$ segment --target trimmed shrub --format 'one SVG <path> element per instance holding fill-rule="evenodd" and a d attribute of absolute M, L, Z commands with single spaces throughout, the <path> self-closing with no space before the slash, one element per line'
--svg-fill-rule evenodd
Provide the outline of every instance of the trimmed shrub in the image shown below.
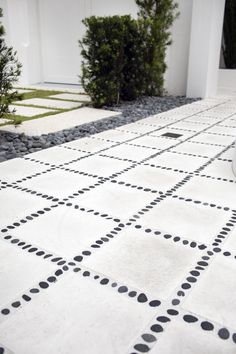
<path fill-rule="evenodd" d="M 124 47 L 124 60 L 122 74 L 121 87 L 120 96 L 122 100 L 133 100 L 135 99 L 144 93 L 145 85 L 145 66 L 144 62 L 145 58 L 145 51 L 147 35 L 142 25 L 142 21 L 139 21 L 128 18 L 125 22 L 125 26 Z"/>
<path fill-rule="evenodd" d="M 17 82 L 21 72 L 21 65 L 18 61 L 16 54 L 12 47 L 8 47 L 5 42 L 4 38 L 5 32 L 4 27 L 0 21 L 0 118 L 7 114 L 14 113 L 14 110 L 9 110 L 9 105 L 15 100 L 22 97 L 17 92 L 13 90 L 13 85 Z M 1 8 L 0 7 L 0 18 L 4 16 Z"/>
<path fill-rule="evenodd" d="M 86 34 L 80 43 L 82 49 L 81 53 L 83 58 L 82 65 L 82 75 L 81 79 L 84 89 L 90 96 L 95 107 L 100 107 L 104 105 L 110 105 L 119 102 L 120 98 L 130 100 L 134 99 L 143 92 L 142 76 L 144 71 L 143 61 L 144 47 L 144 33 L 141 32 L 139 22 L 128 16 L 94 17 L 93 16 L 84 20 L 83 22 L 87 28 Z"/>
<path fill-rule="evenodd" d="M 85 90 L 90 96 L 95 107 L 101 107 L 104 105 L 111 105 L 119 102 L 120 99 L 127 100 L 132 100 L 142 95 L 160 95 L 163 93 L 164 79 L 164 74 L 166 70 L 166 66 L 165 59 L 167 46 L 171 43 L 171 34 L 169 30 L 174 20 L 178 16 L 177 9 L 177 5 L 174 0 L 135 0 L 140 9 L 138 21 L 128 16 L 94 17 L 87 18 L 83 22 L 87 29 L 84 38 L 79 42 L 82 48 L 82 74 L 81 81 Z"/>
<path fill-rule="evenodd" d="M 147 32 L 144 63 L 145 67 L 145 95 L 162 95 L 164 91 L 164 74 L 167 68 L 165 61 L 167 47 L 171 44 L 171 34 L 170 29 L 175 19 L 179 16 L 178 10 L 178 4 L 173 0 L 135 0 L 140 10 L 138 15 L 142 21 L 143 31 Z"/>

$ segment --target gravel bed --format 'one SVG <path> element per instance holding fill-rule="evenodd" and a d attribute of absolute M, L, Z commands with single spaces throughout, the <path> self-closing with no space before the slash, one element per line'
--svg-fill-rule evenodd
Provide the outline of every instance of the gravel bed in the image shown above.
<path fill-rule="evenodd" d="M 166 96 L 162 97 L 143 97 L 131 102 L 123 102 L 118 105 L 104 108 L 106 109 L 123 112 L 122 114 L 116 117 L 108 118 L 95 122 L 78 126 L 70 129 L 60 131 L 56 133 L 46 134 L 31 137 L 23 134 L 8 133 L 0 130 L 0 162 L 10 159 L 23 156 L 27 154 L 74 140 L 80 138 L 92 135 L 103 131 L 121 126 L 141 119 L 159 113 L 196 101 L 196 99 L 190 99 L 183 96 L 173 97 L 175 96 Z"/>

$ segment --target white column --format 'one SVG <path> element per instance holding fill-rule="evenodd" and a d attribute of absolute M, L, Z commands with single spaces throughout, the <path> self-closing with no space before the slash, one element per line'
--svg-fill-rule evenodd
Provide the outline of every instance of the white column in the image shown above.
<path fill-rule="evenodd" d="M 12 0 L 7 2 L 8 31 L 8 42 L 17 52 L 18 57 L 23 66 L 21 76 L 19 82 L 20 85 L 36 83 L 41 81 L 41 49 L 38 12 L 38 0 Z"/>
<path fill-rule="evenodd" d="M 191 21 L 193 0 L 178 0 L 180 16 L 175 21 L 171 30 L 172 45 L 168 47 L 166 60 L 167 64 L 167 70 L 165 76 L 165 88 L 169 94 L 174 95 L 186 95 L 187 82 L 188 66 L 188 60 L 190 40 Z"/>
<path fill-rule="evenodd" d="M 188 72 L 187 93 L 187 97 L 205 97 L 214 96 L 217 91 L 221 41 L 223 24 L 225 0 L 193 0 L 193 6 L 192 21 L 190 45 L 189 64 Z"/>

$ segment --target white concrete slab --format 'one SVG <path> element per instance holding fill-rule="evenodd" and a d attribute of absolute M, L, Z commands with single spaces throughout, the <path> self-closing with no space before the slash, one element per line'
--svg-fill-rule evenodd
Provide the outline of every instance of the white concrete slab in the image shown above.
<path fill-rule="evenodd" d="M 1 307 L 5 305 L 10 301 L 13 301 L 18 293 L 22 293 L 31 286 L 33 282 L 37 282 L 39 278 L 47 277 L 50 272 L 56 271 L 56 266 L 52 263 L 44 262 L 38 257 L 34 257 L 29 253 L 25 254 L 18 248 L 4 242 L 0 240 L 0 253 L 1 281 L 5 286 L 1 286 L 0 293 L 0 305 Z"/>
<path fill-rule="evenodd" d="M 206 162 L 205 158 L 192 156 L 191 160 L 190 158 L 189 160 L 189 156 L 185 155 L 176 154 L 169 152 L 164 152 L 164 153 L 155 157 L 150 159 L 148 163 L 158 166 L 165 167 L 169 167 L 169 168 L 192 172 L 204 164 Z"/>
<path fill-rule="evenodd" d="M 31 85 L 27 85 L 24 87 L 28 89 L 47 90 L 58 91 L 72 93 L 85 93 L 83 87 L 80 85 L 61 84 L 60 84 L 40 83 L 38 84 Z"/>
<path fill-rule="evenodd" d="M 38 199 L 36 196 L 27 194 L 17 190 L 11 189 L 2 189 L 0 192 L 1 205 L 0 208 L 0 216 L 1 228 L 20 220 L 22 218 L 28 216 L 32 213 L 37 211 L 39 209 L 44 207 L 48 207 L 52 202 L 42 199 Z M 24 208 L 19 208 L 20 204 L 22 207 L 24 204 Z"/>
<path fill-rule="evenodd" d="M 117 173 L 129 167 L 130 163 L 129 162 L 112 159 L 108 158 L 110 157 L 105 157 L 97 155 L 88 157 L 77 162 L 74 162 L 67 165 L 67 167 L 73 170 L 75 170 L 79 172 L 83 172 L 100 176 L 101 177 L 108 177 L 115 173 Z"/>
<path fill-rule="evenodd" d="M 9 160 L 1 163 L 0 168 L 0 181 L 8 183 L 16 182 L 17 181 L 35 174 L 45 172 L 48 168 L 47 166 L 41 165 L 35 162 L 31 161 L 27 161 L 23 159 L 17 158 L 15 159 Z"/>
<path fill-rule="evenodd" d="M 6 119 L 0 118 L 0 124 L 5 124 L 10 122 L 11 121 Z"/>
<path fill-rule="evenodd" d="M 137 212 L 145 205 L 150 203 L 154 199 L 152 194 L 145 193 L 141 191 L 136 189 L 126 188 L 125 186 L 114 184 L 110 182 L 90 191 L 80 196 L 75 198 L 75 201 L 88 208 L 94 208 L 101 211 L 103 213 L 107 213 L 113 216 L 126 220 L 128 219 Z"/>
<path fill-rule="evenodd" d="M 86 152 L 91 153 L 97 152 L 112 146 L 116 143 L 101 140 L 92 138 L 93 137 L 84 137 L 86 138 L 79 139 L 60 145 L 60 147 L 78 150 L 81 150 Z"/>
<path fill-rule="evenodd" d="M 221 180 L 199 177 L 194 177 L 185 185 L 178 190 L 178 195 L 188 198 L 192 198 L 196 200 L 200 200 L 210 202 L 208 203 L 213 203 L 220 206 L 226 207 L 230 207 L 235 209 L 235 200 L 234 196 L 236 195 L 236 184 L 228 182 Z M 230 172 L 229 179 L 232 175 Z M 201 173 L 204 174 L 204 172 Z"/>
<path fill-rule="evenodd" d="M 63 150 L 60 146 L 56 146 L 48 149 L 42 150 L 34 153 L 28 154 L 24 157 L 35 159 L 41 162 L 57 166 L 70 161 L 78 159 L 84 156 L 88 155 L 88 153 L 74 150 L 64 149 Z"/>
<path fill-rule="evenodd" d="M 42 107 L 52 108 L 59 109 L 68 109 L 75 108 L 80 106 L 80 103 L 68 101 L 64 101 L 51 99 L 43 98 L 30 98 L 32 99 L 28 99 L 16 102 L 17 104 L 26 105 L 32 105 Z"/>
<path fill-rule="evenodd" d="M 166 299 L 170 295 L 181 280 L 182 274 L 188 271 L 189 267 L 196 262 L 199 256 L 199 250 L 192 250 L 190 251 L 180 244 L 172 245 L 164 240 L 152 234 L 147 237 L 144 231 L 137 230 L 128 228 L 119 235 L 110 246 L 104 248 L 85 261 L 86 265 L 124 283 L 129 284 L 133 287 L 144 290 L 145 293 L 149 293 L 159 298 Z M 154 271 L 150 272 L 151 268 Z"/>
<path fill-rule="evenodd" d="M 209 244 L 218 232 L 230 218 L 230 214 L 228 212 L 224 212 L 211 208 L 207 209 L 202 205 L 197 205 L 188 203 L 185 201 L 174 199 L 166 199 L 147 214 L 141 217 L 141 223 L 148 226 L 154 227 L 155 229 L 162 230 L 165 232 L 169 232 L 173 235 L 177 235 L 181 234 L 181 236 L 190 239 L 200 242 Z"/>
<path fill-rule="evenodd" d="M 89 96 L 84 94 L 79 94 L 65 93 L 61 93 L 63 94 L 58 94 L 50 96 L 50 98 L 60 99 L 65 100 L 73 101 L 84 102 L 90 102 L 91 100 Z"/>
<path fill-rule="evenodd" d="M 236 289 L 235 276 L 235 259 L 229 259 L 219 256 L 213 261 L 203 279 L 196 287 L 195 291 L 188 297 L 184 303 L 184 308 L 192 311 L 202 316 L 219 323 L 224 322 L 225 326 L 233 328 L 236 328 L 236 319 L 234 315 L 236 310 L 236 303 L 234 297 Z M 226 293 L 228 301 L 225 301 L 225 297 Z M 221 311 L 215 311 L 216 307 Z M 210 290 L 214 288 L 214 292 Z"/>
<path fill-rule="evenodd" d="M 11 91 L 16 91 L 20 94 L 22 94 L 32 92 L 32 90 L 30 89 L 26 89 L 16 88 Z"/>
<path fill-rule="evenodd" d="M 60 354 L 73 353 L 87 354 L 92 353 L 101 354 L 124 353 L 139 332 L 148 322 L 150 317 L 154 315 L 153 309 L 141 305 L 136 301 L 131 301 L 125 294 L 120 294 L 110 286 L 105 287 L 98 284 L 92 279 L 85 278 L 75 274 L 70 274 L 63 278 L 35 299 L 22 311 L 17 312 L 11 319 L 0 325 L 1 339 L 5 345 L 11 348 L 15 352 L 19 354 L 37 354 L 41 353 L 52 354 L 52 352 Z"/>
<path fill-rule="evenodd" d="M 80 109 L 62 113 L 30 121 L 24 122 L 20 125 L 16 127 L 12 126 L 4 126 L 1 130 L 20 133 L 24 133 L 31 136 L 51 133 L 70 128 L 102 119 L 119 115 L 121 113 L 112 111 L 84 107 Z"/>
<path fill-rule="evenodd" d="M 10 105 L 10 109 L 12 110 L 14 109 L 15 111 L 14 115 L 18 115 L 26 117 L 32 117 L 43 114 L 53 112 L 53 110 L 45 109 L 44 108 L 30 107 L 15 105 Z M 55 113 L 55 110 L 54 111 Z"/>
<path fill-rule="evenodd" d="M 40 192 L 40 191 L 44 194 L 52 196 L 58 198 L 64 198 L 84 188 L 88 188 L 91 185 L 96 184 L 97 180 L 91 177 L 84 176 L 58 169 L 59 170 L 54 170 L 31 179 L 22 182 L 21 186 Z"/>
<path fill-rule="evenodd" d="M 72 258 L 83 252 L 88 247 L 97 240 L 98 234 L 105 235 L 113 229 L 117 224 L 112 220 L 108 220 L 104 219 L 99 216 L 64 206 L 61 208 L 56 208 L 50 213 L 46 213 L 39 218 L 35 218 L 31 223 L 27 223 L 21 226 L 23 227 L 12 231 L 13 237 L 22 237 L 23 241 L 32 242 L 40 247 L 56 254 L 63 254 L 64 257 L 68 258 Z M 50 234 L 50 237 L 44 237 L 45 234 Z M 60 219 L 60 226 L 58 229 L 58 222 Z"/>

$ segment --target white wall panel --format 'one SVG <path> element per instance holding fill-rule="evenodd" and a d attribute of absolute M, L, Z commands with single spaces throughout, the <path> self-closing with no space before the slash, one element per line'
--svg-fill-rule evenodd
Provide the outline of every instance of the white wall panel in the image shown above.
<path fill-rule="evenodd" d="M 1 0 L 0 5 L 4 11 L 4 25 L 6 26 L 7 34 L 6 38 L 8 44 L 12 46 L 16 50 L 19 61 L 23 64 L 22 73 L 20 79 L 20 83 L 22 85 L 41 81 L 41 58 L 40 49 L 39 32 L 38 11 L 37 6 L 38 0 L 9 0 L 5 1 Z"/>
<path fill-rule="evenodd" d="M 129 14 L 135 17 L 137 16 L 137 11 L 138 9 L 136 5 L 135 0 L 90 0 L 91 12 L 92 15 L 101 16 L 123 15 Z"/>
<path fill-rule="evenodd" d="M 225 0 L 194 0 L 193 5 L 193 12 L 191 30 L 189 65 L 188 74 L 188 78 L 187 93 L 189 97 L 207 97 L 215 95 L 217 91 L 221 42 L 224 13 Z"/>
<path fill-rule="evenodd" d="M 166 72 L 165 79 L 165 88 L 169 94 L 176 95 L 185 95 L 187 87 L 188 64 L 189 52 L 190 40 L 193 0 L 178 0 L 180 16 L 174 23 L 171 31 L 172 33 L 172 45 L 168 48 L 167 53 L 167 64 L 168 68 Z"/>
<path fill-rule="evenodd" d="M 40 0 L 41 41 L 42 45 L 43 61 L 43 78 L 45 82 L 66 83 L 77 84 L 79 80 L 78 76 L 80 73 L 81 62 L 80 51 L 78 41 L 82 36 L 84 32 L 84 27 L 82 23 L 83 18 L 89 15 L 88 8 L 89 0 Z"/>

